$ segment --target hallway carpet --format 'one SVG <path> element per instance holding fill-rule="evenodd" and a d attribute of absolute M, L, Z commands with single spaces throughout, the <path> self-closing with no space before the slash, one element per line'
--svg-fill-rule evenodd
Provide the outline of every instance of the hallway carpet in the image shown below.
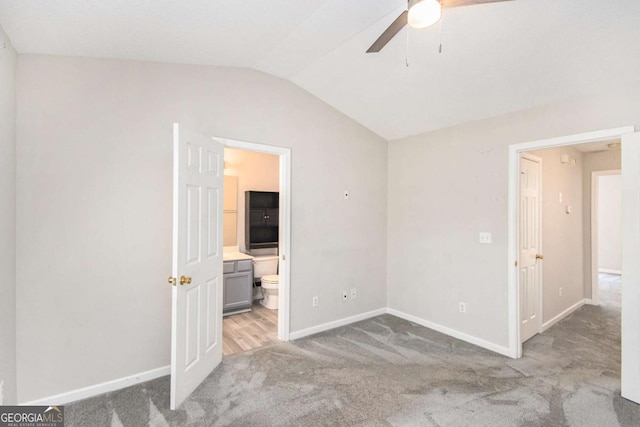
<path fill-rule="evenodd" d="M 619 293 L 602 295 L 603 306 L 585 306 L 544 333 L 525 343 L 523 358 L 515 361 L 389 315 L 384 315 L 293 342 L 278 344 L 225 357 L 222 363 L 177 411 L 169 411 L 169 377 L 163 378 L 65 406 L 68 426 L 278 426 L 492 426 L 640 426 L 640 406 L 620 397 L 620 317 Z"/>

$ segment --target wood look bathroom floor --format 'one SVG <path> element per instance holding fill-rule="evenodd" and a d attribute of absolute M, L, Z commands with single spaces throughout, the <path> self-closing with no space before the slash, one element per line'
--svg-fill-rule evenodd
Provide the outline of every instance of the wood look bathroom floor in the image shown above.
<path fill-rule="evenodd" d="M 271 310 L 264 307 L 259 302 L 255 302 L 252 307 L 252 311 L 243 313 L 230 315 L 223 318 L 223 355 L 228 355 L 280 342 L 277 337 L 278 310 Z"/>

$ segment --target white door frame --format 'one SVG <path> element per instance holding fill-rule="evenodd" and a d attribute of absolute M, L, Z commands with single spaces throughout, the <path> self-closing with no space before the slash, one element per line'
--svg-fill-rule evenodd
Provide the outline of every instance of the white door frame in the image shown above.
<path fill-rule="evenodd" d="M 599 226 L 598 210 L 599 202 L 599 182 L 598 178 L 601 176 L 616 175 L 621 175 L 621 169 L 611 170 L 596 171 L 592 172 L 591 183 L 591 300 L 590 304 L 599 305 L 599 232 L 598 234 Z"/>
<path fill-rule="evenodd" d="M 289 341 L 290 329 L 290 266 L 291 230 L 291 149 L 282 147 L 218 137 L 212 138 L 222 143 L 225 147 L 275 155 L 279 156 L 279 224 L 284 226 L 279 226 L 279 251 L 280 257 L 279 262 L 278 333 L 278 338 L 282 341 Z"/>
<path fill-rule="evenodd" d="M 534 141 L 509 145 L 508 221 L 508 303 L 509 355 L 514 358 L 520 358 L 522 354 L 522 344 L 520 340 L 519 321 L 520 317 L 519 310 L 519 295 L 517 267 L 518 253 L 518 220 L 519 210 L 518 206 L 519 170 L 520 153 L 527 151 L 565 146 L 617 138 L 636 132 L 634 126 L 623 127 Z"/>
<path fill-rule="evenodd" d="M 522 151 L 518 154 L 523 158 L 539 163 L 540 167 L 538 178 L 538 228 L 537 232 L 538 250 L 538 254 L 544 254 L 543 245 L 543 239 L 542 228 L 543 224 L 542 207 L 543 181 L 543 159 L 528 152 Z M 542 319 L 543 315 L 543 269 L 544 263 L 537 260 L 538 277 L 537 284 L 538 299 L 537 304 L 537 317 L 536 322 L 538 335 L 543 332 L 543 323 Z M 520 265 L 520 252 L 518 249 L 518 265 Z M 520 179 L 518 185 L 518 200 L 520 197 L 519 193 L 520 185 Z M 518 332 L 520 329 L 520 321 L 519 319 L 518 328 Z M 518 307 L 520 307 L 520 300 L 518 299 Z M 518 162 L 518 175 L 520 171 Z M 520 213 L 518 209 L 518 216 Z"/>

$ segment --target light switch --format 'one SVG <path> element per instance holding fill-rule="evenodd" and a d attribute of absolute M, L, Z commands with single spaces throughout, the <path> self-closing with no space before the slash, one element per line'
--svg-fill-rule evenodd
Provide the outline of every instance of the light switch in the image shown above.
<path fill-rule="evenodd" d="M 559 196 L 558 200 L 560 204 L 561 203 L 563 202 L 563 193 L 561 192 L 559 192 Z"/>
<path fill-rule="evenodd" d="M 492 234 L 489 232 L 480 232 L 479 235 L 479 243 L 484 244 L 491 244 L 492 242 Z"/>

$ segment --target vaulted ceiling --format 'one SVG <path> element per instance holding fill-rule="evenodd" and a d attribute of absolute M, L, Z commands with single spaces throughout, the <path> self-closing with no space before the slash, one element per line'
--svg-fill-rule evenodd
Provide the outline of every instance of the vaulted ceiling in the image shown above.
<path fill-rule="evenodd" d="M 202 64 L 251 68 L 288 79 L 389 140 L 588 94 L 625 87 L 640 82 L 640 0 L 517 0 L 444 10 L 442 23 L 423 30 L 405 28 L 378 54 L 365 54 L 366 49 L 406 6 L 406 0 L 27 0 L 0 0 L 0 22 L 19 53 L 148 60 L 177 63 Z M 442 54 L 437 50 L 442 40 Z"/>

